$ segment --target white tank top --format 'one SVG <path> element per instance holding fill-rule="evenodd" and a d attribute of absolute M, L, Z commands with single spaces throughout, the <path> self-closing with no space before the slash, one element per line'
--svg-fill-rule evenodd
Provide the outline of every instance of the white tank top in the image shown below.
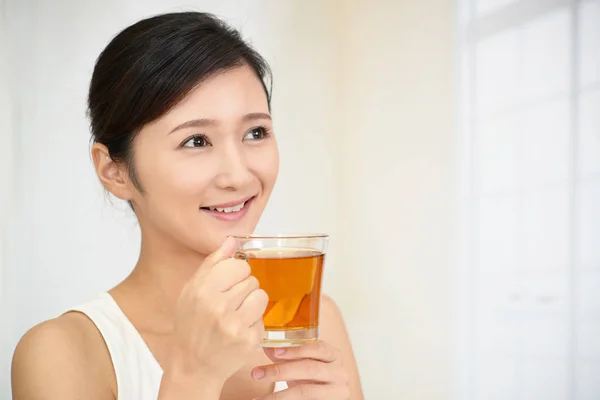
<path fill-rule="evenodd" d="M 95 299 L 67 311 L 76 311 L 85 314 L 96 326 L 105 341 L 111 357 L 117 382 L 118 394 L 118 400 L 157 399 L 163 371 L 137 330 L 125 315 L 109 293 L 105 292 L 98 295 Z M 275 385 L 275 392 L 287 388 L 285 383 L 281 382 Z"/>

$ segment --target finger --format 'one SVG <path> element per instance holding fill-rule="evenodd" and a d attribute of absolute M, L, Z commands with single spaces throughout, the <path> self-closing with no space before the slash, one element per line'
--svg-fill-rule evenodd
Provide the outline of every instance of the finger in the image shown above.
<path fill-rule="evenodd" d="M 342 381 L 342 373 L 336 367 L 331 364 L 309 359 L 297 360 L 273 364 L 254 368 L 252 372 L 252 377 L 256 380 L 262 380 L 270 382 L 287 381 L 287 382 L 302 381 L 307 381 L 323 383 L 332 383 Z"/>
<path fill-rule="evenodd" d="M 208 278 L 211 285 L 217 290 L 221 292 L 225 292 L 230 290 L 236 285 L 244 281 L 250 276 L 251 272 L 250 265 L 245 261 L 231 258 L 221 261 L 213 266 Z"/>
<path fill-rule="evenodd" d="M 256 289 L 249 294 L 244 300 L 236 312 L 239 316 L 245 326 L 253 326 L 257 321 L 261 320 L 268 304 L 268 296 L 264 290 L 260 289 Z"/>
<path fill-rule="evenodd" d="M 339 351 L 327 343 L 321 340 L 320 340 L 300 346 L 284 348 L 265 348 L 265 353 L 272 361 L 277 362 L 283 360 L 306 359 L 312 359 L 329 363 L 336 361 L 339 357 Z"/>
<path fill-rule="evenodd" d="M 346 400 L 350 399 L 349 388 L 339 385 L 327 385 L 308 383 L 289 388 L 285 390 L 268 395 L 255 400 L 298 400 L 302 399 L 319 400 Z"/>
<path fill-rule="evenodd" d="M 222 261 L 232 257 L 236 251 L 237 245 L 236 240 L 232 237 L 227 237 L 226 239 L 218 249 L 207 257 L 202 264 L 202 268 L 208 268 L 213 266 Z"/>
<path fill-rule="evenodd" d="M 229 301 L 230 306 L 233 310 L 237 310 L 250 293 L 259 288 L 259 281 L 253 276 L 251 275 L 246 277 L 246 279 L 236 284 L 225 293 Z"/>
<path fill-rule="evenodd" d="M 261 316 L 255 323 L 250 326 L 251 333 L 255 342 L 258 343 L 263 339 L 265 330 L 264 326 L 264 322 Z M 260 346 L 257 350 L 261 350 Z"/>

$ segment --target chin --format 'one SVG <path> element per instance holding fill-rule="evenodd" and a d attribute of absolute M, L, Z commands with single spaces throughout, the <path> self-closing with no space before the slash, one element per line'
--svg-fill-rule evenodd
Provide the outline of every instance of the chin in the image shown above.
<path fill-rule="evenodd" d="M 262 199 L 256 199 L 260 201 L 252 202 L 246 213 L 237 220 L 228 220 L 215 216 L 214 212 L 208 212 L 200 209 L 201 217 L 198 225 L 191 233 L 193 236 L 194 249 L 204 254 L 210 254 L 218 249 L 228 236 L 241 235 L 248 235 L 253 233 L 257 225 L 263 209 Z"/>
<path fill-rule="evenodd" d="M 229 227 L 217 226 L 213 224 L 204 224 L 203 229 L 197 230 L 195 236 L 192 240 L 192 246 L 193 250 L 202 254 L 207 255 L 212 253 L 218 249 L 229 236 L 253 234 L 255 228 L 255 224 L 241 223 Z M 196 234 L 200 231 L 200 235 Z"/>

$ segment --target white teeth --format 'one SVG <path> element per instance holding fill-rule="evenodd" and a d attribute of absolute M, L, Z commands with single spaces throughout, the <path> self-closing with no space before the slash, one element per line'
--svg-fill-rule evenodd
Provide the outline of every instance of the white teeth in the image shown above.
<path fill-rule="evenodd" d="M 231 207 L 223 208 L 209 207 L 210 210 L 215 211 L 215 210 L 221 212 L 228 213 L 235 212 L 239 212 L 244 207 L 245 203 L 245 202 L 238 205 Z"/>

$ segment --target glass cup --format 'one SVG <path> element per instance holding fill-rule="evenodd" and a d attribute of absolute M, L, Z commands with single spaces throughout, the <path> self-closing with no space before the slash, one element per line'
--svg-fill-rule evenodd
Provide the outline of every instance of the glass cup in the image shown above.
<path fill-rule="evenodd" d="M 234 257 L 246 260 L 250 266 L 252 275 L 256 277 L 260 286 L 269 295 L 269 301 L 263 317 L 265 333 L 261 343 L 262 347 L 291 347 L 318 340 L 319 336 L 319 316 L 323 267 L 329 236 L 325 234 L 291 235 L 267 236 L 252 235 L 244 236 L 233 236 L 237 241 L 237 251 Z"/>

